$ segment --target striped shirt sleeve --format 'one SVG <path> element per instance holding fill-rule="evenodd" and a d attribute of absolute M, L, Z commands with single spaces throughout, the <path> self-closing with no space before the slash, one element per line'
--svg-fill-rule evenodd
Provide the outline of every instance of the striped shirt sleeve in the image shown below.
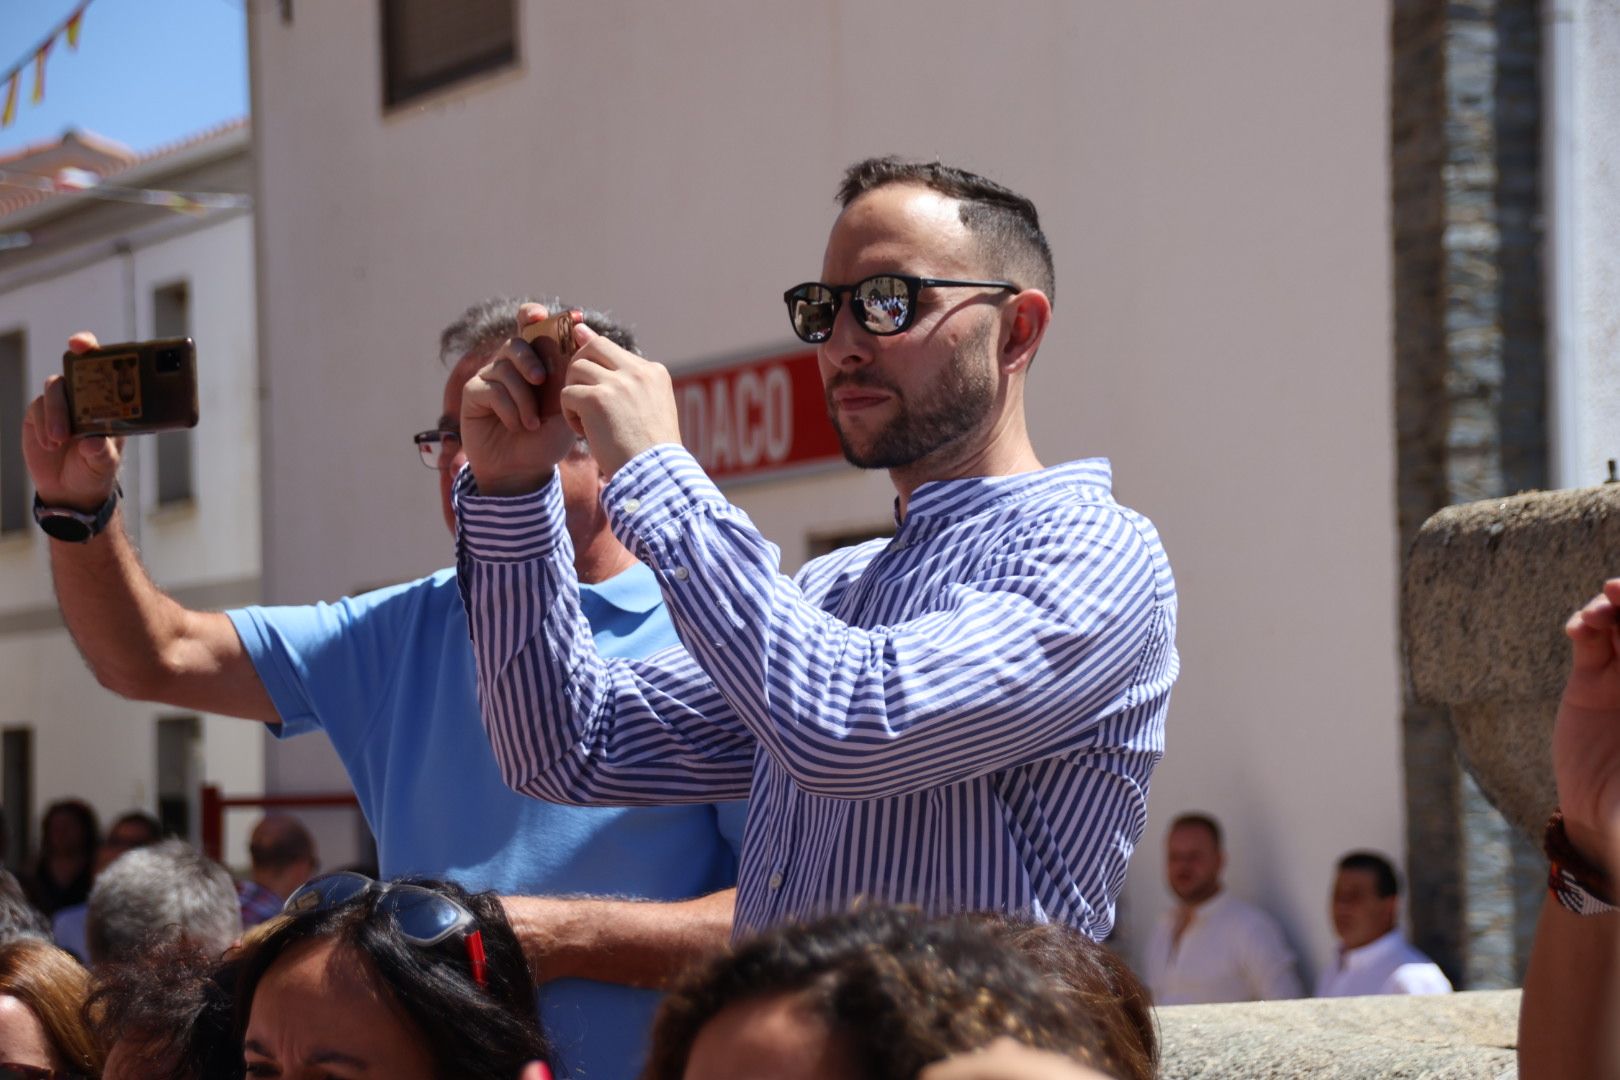
<path fill-rule="evenodd" d="M 632 664 L 599 656 L 581 609 L 559 483 L 555 479 L 531 497 L 479 497 L 469 468 L 456 481 L 458 581 L 469 616 L 482 716 L 497 761 L 507 785 L 524 794 L 570 804 L 650 805 L 746 798 L 756 749 L 705 675 L 679 647 L 662 651 L 654 664 Z"/>

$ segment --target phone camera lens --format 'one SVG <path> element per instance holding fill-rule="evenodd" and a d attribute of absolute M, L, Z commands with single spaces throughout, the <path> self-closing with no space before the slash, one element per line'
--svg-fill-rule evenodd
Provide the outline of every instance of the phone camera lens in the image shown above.
<path fill-rule="evenodd" d="M 160 374 L 173 374 L 181 371 L 183 364 L 183 355 L 181 350 L 172 348 L 160 350 L 156 355 L 156 371 Z"/>

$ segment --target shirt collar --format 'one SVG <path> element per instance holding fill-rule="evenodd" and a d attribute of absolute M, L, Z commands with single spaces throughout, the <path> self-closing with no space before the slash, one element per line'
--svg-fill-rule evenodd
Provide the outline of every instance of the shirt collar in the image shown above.
<path fill-rule="evenodd" d="M 912 493 L 905 518 L 907 524 L 923 520 L 957 518 L 974 515 L 998 503 L 1026 500 L 1058 487 L 1087 487 L 1096 489 L 1104 497 L 1111 492 L 1111 465 L 1107 458 L 1091 458 L 1065 463 L 1026 473 L 1001 476 L 986 476 L 929 482 L 920 486 Z M 896 525 L 901 524 L 898 497 L 895 502 Z"/>
<path fill-rule="evenodd" d="M 1346 950 L 1341 948 L 1340 961 L 1341 968 L 1346 969 L 1363 967 L 1374 962 L 1385 953 L 1398 949 L 1403 939 L 1400 929 L 1396 928 L 1361 947 Z"/>
<path fill-rule="evenodd" d="M 582 593 L 589 594 L 623 612 L 634 614 L 645 614 L 656 608 L 662 601 L 662 595 L 656 576 L 644 563 L 636 562 L 632 566 L 609 579 L 600 583 L 580 585 Z"/>

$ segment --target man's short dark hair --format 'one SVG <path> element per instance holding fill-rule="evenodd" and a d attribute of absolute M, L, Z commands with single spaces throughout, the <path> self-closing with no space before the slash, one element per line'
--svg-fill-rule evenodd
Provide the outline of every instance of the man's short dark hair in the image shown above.
<path fill-rule="evenodd" d="M 848 167 L 838 192 L 839 204 L 846 208 L 860 195 L 887 186 L 906 183 L 923 186 L 960 201 L 960 221 L 976 240 L 986 258 L 985 273 L 1003 276 L 1021 287 L 1040 289 L 1050 301 L 1055 301 L 1055 275 L 1052 255 L 1033 201 L 985 177 L 939 162 L 911 162 L 892 156 L 869 158 Z"/>
<path fill-rule="evenodd" d="M 148 838 L 136 846 L 159 842 L 165 837 L 165 831 L 160 821 L 147 811 L 131 810 L 120 815 L 107 829 L 108 836 L 130 825 L 139 826 L 145 833 Z"/>
<path fill-rule="evenodd" d="M 553 313 L 568 309 L 583 310 L 588 327 L 629 351 L 641 355 L 633 331 L 605 312 L 573 305 L 559 298 L 539 299 L 498 296 L 483 299 L 470 306 L 440 334 L 440 360 L 449 367 L 467 354 L 491 354 L 516 332 L 517 309 L 524 303 L 540 303 Z"/>
<path fill-rule="evenodd" d="M 1364 850 L 1351 852 L 1340 859 L 1338 865 L 1338 871 L 1352 870 L 1369 872 L 1373 877 L 1377 896 L 1383 898 L 1399 896 L 1399 880 L 1393 865 L 1382 856 L 1374 852 Z"/>
<path fill-rule="evenodd" d="M 1187 812 L 1179 815 L 1171 822 L 1170 831 L 1185 827 L 1195 827 L 1202 828 L 1208 831 L 1212 837 L 1217 851 L 1223 850 L 1223 834 L 1221 826 L 1213 816 L 1202 812 Z"/>
<path fill-rule="evenodd" d="M 255 831 L 249 846 L 251 864 L 255 870 L 276 872 L 302 862 L 314 863 L 316 859 L 314 840 L 306 827 L 294 818 L 283 815 L 274 815 L 265 819 Z"/>

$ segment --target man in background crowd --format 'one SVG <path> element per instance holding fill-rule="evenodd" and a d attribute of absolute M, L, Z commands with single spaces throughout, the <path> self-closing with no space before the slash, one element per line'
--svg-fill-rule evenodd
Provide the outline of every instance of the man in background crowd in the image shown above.
<path fill-rule="evenodd" d="M 265 816 L 254 828 L 249 840 L 250 878 L 237 885 L 244 928 L 251 927 L 280 913 L 286 898 L 314 875 L 319 866 L 314 840 L 308 830 L 295 818 L 280 813 Z"/>
<path fill-rule="evenodd" d="M 126 853 L 102 872 L 90 894 L 86 933 L 91 966 L 137 960 L 143 949 L 160 941 L 186 940 L 209 956 L 218 957 L 240 937 L 242 928 L 234 881 L 227 870 L 183 841 L 171 839 Z"/>
<path fill-rule="evenodd" d="M 163 839 L 164 831 L 160 822 L 150 814 L 140 810 L 131 810 L 119 816 L 108 830 L 97 850 L 94 862 L 94 872 L 97 877 L 126 852 L 154 844 Z M 87 962 L 86 925 L 88 900 L 59 910 L 51 919 L 52 931 L 57 944 L 83 962 Z"/>
<path fill-rule="evenodd" d="M 1174 819 L 1166 837 L 1167 881 L 1178 902 L 1156 925 L 1147 945 L 1145 978 L 1158 1005 L 1268 1000 L 1304 997 L 1294 953 L 1273 916 L 1223 890 L 1225 858 L 1221 826 L 1211 815 L 1190 812 Z"/>
<path fill-rule="evenodd" d="M 1339 860 L 1330 909 L 1339 947 L 1335 961 L 1319 977 L 1315 995 L 1319 997 L 1451 993 L 1452 985 L 1436 964 L 1408 942 L 1399 928 L 1399 883 L 1393 866 L 1379 854 L 1357 850 Z"/>

